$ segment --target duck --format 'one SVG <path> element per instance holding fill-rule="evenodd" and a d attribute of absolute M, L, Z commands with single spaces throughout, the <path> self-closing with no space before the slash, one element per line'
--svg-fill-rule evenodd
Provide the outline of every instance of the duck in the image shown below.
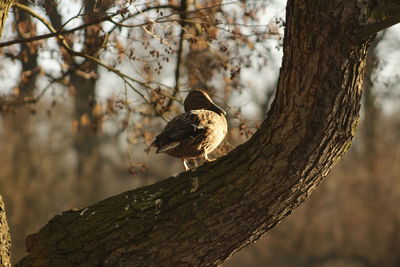
<path fill-rule="evenodd" d="M 228 127 L 226 117 L 226 112 L 214 102 L 206 91 L 198 89 L 190 91 L 184 101 L 184 113 L 180 114 L 169 121 L 160 134 L 156 136 L 154 142 L 150 145 L 156 147 L 156 153 L 165 153 L 173 157 L 180 158 L 184 164 L 185 171 L 189 171 L 188 160 L 202 158 L 205 162 L 214 161 L 207 156 L 223 141 L 228 131 Z"/>

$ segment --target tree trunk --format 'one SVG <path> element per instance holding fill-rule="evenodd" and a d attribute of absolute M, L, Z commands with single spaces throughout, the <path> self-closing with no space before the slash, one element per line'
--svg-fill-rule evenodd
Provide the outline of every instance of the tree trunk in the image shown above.
<path fill-rule="evenodd" d="M 99 123 L 97 117 L 92 113 L 96 103 L 95 98 L 96 97 L 95 93 L 97 78 L 93 77 L 88 78 L 76 73 L 71 74 L 71 84 L 74 88 L 75 120 L 77 126 L 75 134 L 74 143 L 75 149 L 77 153 L 77 164 L 76 174 L 78 178 L 84 178 L 88 179 L 92 177 L 93 174 L 99 171 L 100 155 L 98 137 Z M 90 62 L 86 62 L 79 69 L 81 72 L 84 67 L 86 73 L 97 73 L 97 66 Z M 86 69 L 84 65 L 91 65 Z"/>
<path fill-rule="evenodd" d="M 15 192 L 23 192 L 26 188 L 27 184 L 33 179 L 37 170 L 37 166 L 35 163 L 35 152 L 32 146 L 32 138 L 34 134 L 32 118 L 32 107 L 28 105 L 22 105 L 9 112 L 1 114 L 5 136 L 4 142 L 12 145 L 11 156 L 14 162 L 19 164 L 12 164 L 12 176 L 3 177 L 0 181 L 0 186 L 4 191 L 4 199 L 11 199 Z M 14 99 L 22 102 L 25 98 L 33 98 L 36 87 L 36 81 L 40 70 L 37 65 L 38 51 L 38 43 L 22 43 L 19 48 L 18 59 L 21 64 L 21 70 L 17 87 L 18 92 Z M 13 253 L 14 257 L 23 256 L 22 252 L 14 249 L 24 245 L 24 235 L 28 234 L 26 227 L 21 225 L 29 225 L 26 219 L 19 220 L 18 212 L 22 213 L 21 208 L 12 205 L 7 207 L 12 216 L 8 218 L 10 225 L 15 226 L 10 230 L 13 237 Z M 17 37 L 22 38 L 36 35 L 36 26 L 32 21 L 32 17 L 25 11 L 18 9 L 14 9 L 14 17 L 16 25 Z M 27 202 L 26 195 L 20 195 L 20 199 Z M 19 2 L 27 6 L 29 4 L 27 0 L 24 0 Z M 6 184 L 8 189 L 3 189 Z"/>
<path fill-rule="evenodd" d="M 78 69 L 71 74 L 71 84 L 74 88 L 75 114 L 75 121 L 78 125 L 75 137 L 74 144 L 77 154 L 77 168 L 76 173 L 78 178 L 83 178 L 87 179 L 92 178 L 98 179 L 98 177 L 101 173 L 102 157 L 101 159 L 99 139 L 98 137 L 100 126 L 99 115 L 93 112 L 96 104 L 96 91 L 98 67 L 96 63 L 88 61 L 79 65 Z M 84 46 L 83 51 L 95 57 L 99 57 L 99 53 L 102 48 L 105 36 L 102 36 L 102 24 L 97 24 L 85 28 Z M 104 14 L 111 5 L 113 1 L 102 1 L 98 3 L 98 1 L 91 0 L 85 2 L 85 12 L 86 16 L 82 17 L 85 23 L 95 18 L 96 16 Z M 93 188 L 89 191 L 96 193 Z"/>
<path fill-rule="evenodd" d="M 98 66 L 95 62 L 86 61 L 82 63 L 76 61 L 74 57 L 64 50 L 63 59 L 73 70 L 70 76 L 70 83 L 74 99 L 74 119 L 73 128 L 75 132 L 74 145 L 76 152 L 77 158 L 76 177 L 88 179 L 92 177 L 97 177 L 101 171 L 101 159 L 98 134 L 100 126 L 99 123 L 99 116 L 93 112 L 96 104 L 96 88 L 98 76 Z M 96 24 L 85 28 L 83 41 L 83 52 L 94 57 L 98 57 L 105 38 L 102 34 L 102 24 Z M 105 13 L 111 6 L 114 1 L 97 1 L 91 0 L 84 3 L 84 15 L 81 19 L 86 23 Z M 54 28 L 58 29 L 62 27 L 62 17 L 57 8 L 57 3 L 53 1 L 47 0 L 43 2 L 43 6 L 47 13 Z M 97 192 L 92 188 L 87 188 L 80 193 L 90 198 L 88 193 Z"/>
<path fill-rule="evenodd" d="M 349 147 L 357 125 L 366 55 L 369 41 L 359 41 L 365 38 L 365 31 L 360 38 L 357 31 L 365 26 L 368 5 L 360 1 L 325 0 L 317 3 L 312 0 L 288 1 L 283 61 L 276 96 L 268 115 L 258 131 L 248 142 L 217 161 L 149 186 L 115 196 L 81 210 L 71 210 L 55 217 L 37 233 L 28 237 L 26 242 L 29 253 L 17 266 L 193 266 L 206 266 L 219 264 L 237 250 L 259 238 L 292 212 L 294 208 L 302 203 Z"/>
<path fill-rule="evenodd" d="M 0 266 L 8 267 L 11 266 L 11 240 L 9 232 L 8 224 L 7 223 L 4 204 L 1 195 L 0 196 Z"/>
<path fill-rule="evenodd" d="M 7 18 L 9 9 L 12 5 L 15 2 L 12 0 L 0 0 L 0 38 L 2 34 L 4 29 L 5 22 Z"/>
<path fill-rule="evenodd" d="M 11 266 L 11 240 L 8 226 L 6 218 L 5 207 L 1 195 L 0 196 L 0 266 L 4 266 L 6 267 Z M 5 21 L 7 17 L 9 9 L 14 1 L 12 0 L 0 0 L 0 38 L 4 29 Z"/>

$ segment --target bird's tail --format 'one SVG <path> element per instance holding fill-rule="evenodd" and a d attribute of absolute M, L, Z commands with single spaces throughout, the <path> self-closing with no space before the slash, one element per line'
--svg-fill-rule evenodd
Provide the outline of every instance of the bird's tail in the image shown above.
<path fill-rule="evenodd" d="M 171 140 L 171 139 L 164 140 L 160 138 L 156 138 L 154 142 L 149 146 L 148 151 L 149 152 L 153 146 L 154 147 L 156 148 L 156 153 L 161 153 L 167 150 L 175 147 L 180 144 L 179 143 L 179 142 Z"/>
<path fill-rule="evenodd" d="M 149 152 L 150 154 L 150 151 L 154 148 L 158 150 L 157 148 L 156 141 L 158 140 L 156 140 L 152 143 L 147 147 L 146 147 L 144 151 L 148 154 Z M 158 153 L 157 150 L 156 153 Z"/>

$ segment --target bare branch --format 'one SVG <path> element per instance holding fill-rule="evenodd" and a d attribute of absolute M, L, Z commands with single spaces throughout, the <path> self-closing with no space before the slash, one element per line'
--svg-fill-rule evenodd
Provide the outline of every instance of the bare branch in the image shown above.
<path fill-rule="evenodd" d="M 49 82 L 40 92 L 37 96 L 33 97 L 34 96 L 25 97 L 21 99 L 1 100 L 0 98 L 0 111 L 7 111 L 8 108 L 13 107 L 20 106 L 28 104 L 33 104 L 38 102 L 53 84 L 61 81 L 65 79 L 65 77 L 69 75 L 73 70 L 74 69 L 71 69 L 61 75 L 60 77 L 52 79 Z"/>
<path fill-rule="evenodd" d="M 169 110 L 172 104 L 174 99 L 179 91 L 180 87 L 179 81 L 181 74 L 181 68 L 183 56 L 183 50 L 185 29 L 185 25 L 187 6 L 187 2 L 186 0 L 182 0 L 181 3 L 180 12 L 180 17 L 181 21 L 180 24 L 181 30 L 180 28 L 179 42 L 177 54 L 177 58 L 175 70 L 175 87 L 173 91 L 172 97 L 171 97 L 166 105 L 166 110 Z"/>
<path fill-rule="evenodd" d="M 55 30 L 49 33 L 35 36 L 30 38 L 18 39 L 0 43 L 0 48 L 5 47 L 16 44 L 25 43 L 41 40 L 68 34 L 81 30 L 88 27 L 102 22 L 109 21 L 113 23 L 117 23 L 111 19 L 122 14 L 122 11 L 118 11 L 110 15 L 100 17 L 91 21 L 78 26 L 68 30 L 64 29 L 65 25 L 62 26 L 60 30 Z M 156 9 L 169 8 L 173 9 L 175 7 L 171 5 L 163 5 L 159 6 L 149 7 L 140 12 L 145 12 Z M 15 6 L 24 10 L 32 14 L 35 13 L 32 9 L 22 4 L 16 3 Z M 133 14 L 129 17 L 133 17 L 139 15 L 139 11 L 138 13 Z M 139 26 L 143 26 L 149 23 L 145 23 L 145 24 Z"/>
<path fill-rule="evenodd" d="M 177 55 L 177 61 L 175 73 L 175 88 L 173 96 L 175 96 L 179 91 L 179 82 L 181 65 L 183 53 L 184 33 L 186 14 L 187 6 L 187 2 L 186 0 L 182 0 L 181 3 L 181 14 L 180 12 L 181 20 L 181 27 L 179 39 L 179 43 Z"/>
<path fill-rule="evenodd" d="M 147 98 L 144 94 L 137 89 L 131 82 L 137 83 L 145 88 L 152 89 L 146 83 L 133 78 L 130 76 L 107 64 L 98 58 L 83 52 L 78 52 L 72 49 L 66 41 L 63 36 L 59 35 L 54 36 L 59 40 L 62 46 L 73 56 L 78 56 L 94 62 L 121 77 L 129 86 L 132 90 L 140 96 L 147 104 L 153 108 L 158 115 L 166 121 L 167 119 Z M 51 32 L 56 33 L 56 31 L 53 27 L 50 22 L 49 22 L 43 17 L 30 8 L 24 5 L 17 3 L 16 6 L 29 13 L 34 17 L 41 21 Z M 12 103 L 13 105 L 34 102 L 38 101 L 34 99 L 27 99 L 24 101 L 16 103 Z"/>

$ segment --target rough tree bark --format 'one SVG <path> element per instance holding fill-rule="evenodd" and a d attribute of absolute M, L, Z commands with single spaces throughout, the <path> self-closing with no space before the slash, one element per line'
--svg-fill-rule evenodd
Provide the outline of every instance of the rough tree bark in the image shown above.
<path fill-rule="evenodd" d="M 207 266 L 221 263 L 235 251 L 258 238 L 291 213 L 293 209 L 302 203 L 349 147 L 357 125 L 366 54 L 371 35 L 385 25 L 392 25 L 398 18 L 385 16 L 372 20 L 371 29 L 367 24 L 376 8 L 383 11 L 382 6 L 388 3 L 400 7 L 395 1 L 327 0 L 316 2 L 312 0 L 288 0 L 284 49 L 284 56 L 276 96 L 268 115 L 259 130 L 248 142 L 217 161 L 149 186 L 115 196 L 81 210 L 71 210 L 56 216 L 37 233 L 27 238 L 28 255 L 16 266 L 188 266 L 195 265 Z"/>
<path fill-rule="evenodd" d="M 11 240 L 9 232 L 8 224 L 7 223 L 5 209 L 3 201 L 1 195 L 0 196 L 0 266 L 4 266 L 6 267 L 11 266 Z"/>
<path fill-rule="evenodd" d="M 4 266 L 6 267 L 11 266 L 11 239 L 7 222 L 6 218 L 5 207 L 1 195 L 0 196 L 0 266 Z M 12 0 L 0 0 L 0 39 L 3 32 L 5 21 L 7 17 L 10 8 L 14 1 Z"/>
<path fill-rule="evenodd" d="M 8 15 L 9 8 L 11 7 L 14 2 L 13 0 L 0 0 L 0 38 L 3 32 L 5 22 Z"/>

